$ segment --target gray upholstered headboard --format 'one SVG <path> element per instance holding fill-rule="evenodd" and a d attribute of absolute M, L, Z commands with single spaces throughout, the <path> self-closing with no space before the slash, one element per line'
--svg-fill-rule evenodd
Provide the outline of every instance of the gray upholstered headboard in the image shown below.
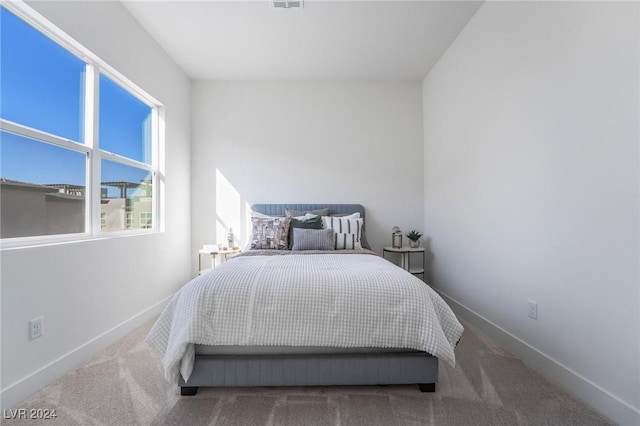
<path fill-rule="evenodd" d="M 358 212 L 363 220 L 365 219 L 365 209 L 363 205 L 357 204 L 255 204 L 251 206 L 252 211 L 273 216 L 284 216 L 286 209 L 302 211 L 309 211 L 327 208 L 329 209 L 329 215 L 335 215 L 352 214 Z M 362 246 L 367 249 L 371 249 L 366 237 L 365 229 L 363 224 Z"/>
<path fill-rule="evenodd" d="M 254 204 L 251 208 L 252 210 L 263 214 L 275 216 L 285 216 L 285 209 L 304 211 L 308 211 L 326 208 L 329 208 L 329 214 L 350 214 L 359 212 L 362 218 L 365 219 L 365 207 L 359 204 Z"/>

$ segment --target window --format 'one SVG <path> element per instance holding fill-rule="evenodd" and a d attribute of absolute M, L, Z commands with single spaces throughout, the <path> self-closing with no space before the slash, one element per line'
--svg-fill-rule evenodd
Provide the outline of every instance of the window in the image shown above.
<path fill-rule="evenodd" d="M 84 238 L 101 233 L 144 232 L 158 228 L 155 218 L 159 206 L 157 185 L 162 181 L 157 161 L 160 135 L 159 103 L 87 50 L 41 18 L 22 2 L 10 2 L 0 7 L 0 48 L 2 52 L 0 94 L 0 211 L 3 220 L 0 235 L 3 245 L 29 243 L 49 238 Z"/>
<path fill-rule="evenodd" d="M 2 69 L 2 118 L 35 129 L 83 144 L 84 128 L 83 106 L 85 86 L 85 62 L 4 8 L 0 10 L 1 27 Z"/>
<path fill-rule="evenodd" d="M 140 212 L 139 217 L 140 228 L 151 228 L 152 224 L 152 213 L 150 212 Z"/>

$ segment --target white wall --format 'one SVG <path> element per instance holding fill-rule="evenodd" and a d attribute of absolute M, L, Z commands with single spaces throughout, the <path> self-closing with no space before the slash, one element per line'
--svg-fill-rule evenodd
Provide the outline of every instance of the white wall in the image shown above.
<path fill-rule="evenodd" d="M 498 336 L 537 368 L 622 424 L 640 424 L 639 235 L 639 4 L 598 2 L 486 2 L 423 82 L 425 158 L 425 225 L 432 249 L 432 281 L 439 290 L 465 307 L 466 315 Z M 527 300 L 538 301 L 539 320 L 527 318 Z"/>
<path fill-rule="evenodd" d="M 166 109 L 166 189 L 165 232 L 151 235 L 89 241 L 21 249 L 2 250 L 1 257 L 2 406 L 12 406 L 152 316 L 163 306 L 163 301 L 190 278 L 190 172 L 190 80 L 134 20 L 119 2 L 34 2 L 29 4 L 46 17 L 165 105 Z M 29 319 L 44 316 L 44 337 L 28 341 L 27 326 Z"/>
<path fill-rule="evenodd" d="M 247 204 L 262 203 L 362 203 L 367 209 L 367 235 L 373 249 L 381 252 L 382 246 L 390 244 L 391 229 L 395 224 L 406 230 L 413 228 L 421 229 L 423 218 L 422 104 L 420 83 L 350 82 L 228 82 L 198 81 L 192 85 L 193 136 L 192 157 L 192 242 L 195 248 L 205 243 L 223 242 L 226 235 L 225 226 L 231 226 L 246 243 L 242 220 Z"/>

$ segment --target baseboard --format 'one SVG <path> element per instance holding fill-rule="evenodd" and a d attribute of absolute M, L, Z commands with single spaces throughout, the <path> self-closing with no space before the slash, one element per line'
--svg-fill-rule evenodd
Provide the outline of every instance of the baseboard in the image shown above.
<path fill-rule="evenodd" d="M 456 300 L 443 293 L 439 292 L 442 297 L 447 300 L 453 311 L 462 318 L 466 320 L 482 331 L 506 349 L 519 357 L 529 366 L 548 379 L 584 401 L 598 411 L 620 425 L 640 425 L 640 410 L 634 407 L 557 361 L 553 359 L 464 305 Z"/>
<path fill-rule="evenodd" d="M 123 337 L 159 314 L 172 296 L 170 296 L 128 319 L 79 347 L 64 355 L 22 379 L 8 386 L 0 392 L 0 406 L 2 410 L 15 407 L 27 398 L 80 365 L 99 352 Z"/>

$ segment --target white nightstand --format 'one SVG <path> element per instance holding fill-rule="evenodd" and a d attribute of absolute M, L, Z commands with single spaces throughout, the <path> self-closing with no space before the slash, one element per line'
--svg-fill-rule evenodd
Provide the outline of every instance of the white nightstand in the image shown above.
<path fill-rule="evenodd" d="M 400 267 L 415 275 L 422 275 L 422 280 L 425 281 L 426 251 L 424 247 L 413 248 L 409 247 L 395 248 L 389 246 L 383 248 L 383 258 L 386 258 L 386 253 L 396 253 L 400 255 Z M 422 258 L 421 264 L 415 265 L 411 265 L 411 255 L 416 253 L 422 253 L 421 260 Z"/>
<path fill-rule="evenodd" d="M 217 265 L 217 258 L 219 255 L 221 259 L 220 263 L 224 262 L 228 258 L 241 252 L 241 249 L 213 250 L 200 249 L 198 252 L 198 258 L 199 262 L 198 269 L 198 274 L 201 275 L 207 271 L 216 267 Z M 209 255 L 211 258 L 211 268 L 202 269 L 202 255 Z"/>

